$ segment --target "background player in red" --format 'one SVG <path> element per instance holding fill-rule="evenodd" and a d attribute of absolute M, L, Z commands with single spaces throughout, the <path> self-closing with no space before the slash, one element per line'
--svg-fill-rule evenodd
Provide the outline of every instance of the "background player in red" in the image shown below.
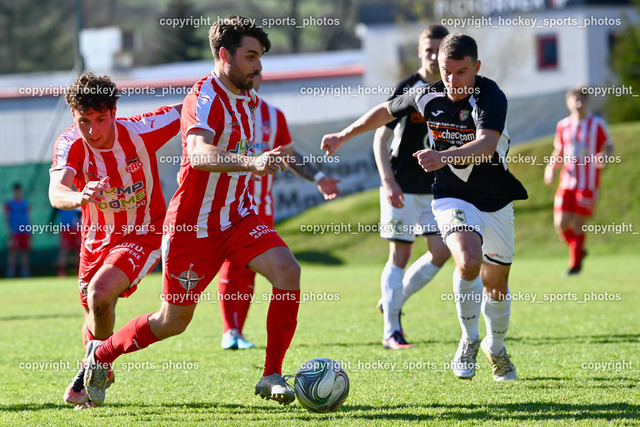
<path fill-rule="evenodd" d="M 76 79 L 67 90 L 65 97 L 75 123 L 64 131 L 55 144 L 53 162 L 50 172 L 49 198 L 54 208 L 66 210 L 82 208 L 82 244 L 79 269 L 79 293 L 85 316 L 82 332 L 83 344 L 96 339 L 105 339 L 112 334 L 115 320 L 115 307 L 119 296 L 126 297 L 134 292 L 139 281 L 152 270 L 159 260 L 162 228 L 166 207 L 159 180 L 155 152 L 179 132 L 181 105 L 163 107 L 140 116 L 116 119 L 116 103 L 119 96 L 116 86 L 108 77 L 85 73 Z M 64 399 L 69 404 L 90 404 L 83 386 L 84 366 L 65 392 Z"/>
<path fill-rule="evenodd" d="M 307 162 L 303 155 L 296 150 L 290 135 L 284 114 L 276 107 L 260 99 L 256 111 L 255 135 L 251 146 L 253 155 L 257 156 L 281 146 L 285 157 L 285 164 L 296 174 L 317 184 L 318 189 L 327 201 L 341 195 L 337 186 L 338 180 L 326 175 L 311 164 Z M 255 280 L 255 271 L 226 260 L 220 270 L 218 277 L 218 298 L 223 324 L 223 334 L 221 342 L 222 349 L 246 349 L 254 347 L 254 344 L 246 340 L 243 334 L 243 328 L 254 292 Z M 267 226 L 274 227 L 274 213 L 272 192 L 274 179 L 274 175 L 268 174 L 248 182 L 260 217 Z M 261 75 L 254 77 L 254 89 L 258 91 L 261 83 Z"/>
<path fill-rule="evenodd" d="M 61 229 L 59 236 L 58 257 L 58 276 L 63 277 L 67 276 L 67 269 L 70 258 L 72 264 L 76 269 L 78 266 L 78 258 L 81 247 L 81 209 L 78 208 L 70 210 L 53 209 L 51 222 L 58 218 L 56 225 L 60 225 Z"/>
<path fill-rule="evenodd" d="M 405 338 L 400 319 L 402 306 L 410 296 L 425 286 L 436 274 L 450 255 L 449 251 L 443 241 L 431 208 L 434 173 L 424 171 L 413 157 L 413 153 L 428 146 L 427 125 L 421 113 L 417 112 L 398 120 L 394 120 L 376 131 L 373 144 L 376 161 L 381 179 L 380 200 L 381 220 L 380 236 L 389 241 L 389 259 L 382 272 L 381 281 L 382 297 L 377 306 L 384 316 L 383 347 L 393 349 L 403 349 L 412 347 Z M 391 99 L 414 87 L 441 80 L 437 57 L 441 40 L 449 33 L 445 27 L 434 25 L 422 30 L 419 39 L 418 55 L 422 64 L 419 70 L 398 84 Z M 405 268 L 410 259 L 413 244 L 416 235 L 425 235 L 429 250 L 412 264 L 405 274 Z M 390 150 L 388 141 L 393 136 Z"/>
<path fill-rule="evenodd" d="M 7 265 L 7 277 L 11 278 L 15 276 L 16 260 L 19 256 L 21 265 L 21 277 L 29 277 L 29 259 L 31 247 L 31 234 L 26 231 L 25 227 L 30 226 L 28 202 L 24 198 L 22 185 L 16 182 L 12 189 L 12 198 L 5 203 L 5 213 L 9 235 L 9 241 Z"/>
<path fill-rule="evenodd" d="M 598 194 L 600 170 L 606 165 L 606 158 L 613 153 L 613 145 L 606 124 L 600 116 L 588 113 L 586 87 L 576 87 L 566 92 L 566 105 L 571 114 L 557 124 L 554 142 L 554 150 L 545 171 L 544 180 L 547 185 L 552 185 L 555 179 L 557 167 L 563 165 L 557 190 L 554 200 L 554 224 L 559 237 L 566 242 L 570 250 L 568 275 L 573 275 L 580 272 L 586 251 L 584 247 L 585 235 L 582 227 L 593 213 Z"/>
<path fill-rule="evenodd" d="M 261 55 L 270 49 L 271 43 L 263 29 L 252 24 L 250 19 L 239 16 L 218 19 L 208 32 L 215 65 L 213 71 L 199 81 L 185 98 L 182 114 L 183 160 L 179 175 L 179 187 L 169 204 L 163 238 L 163 300 L 159 311 L 133 319 L 105 341 L 90 341 L 87 347 L 87 368 L 84 382 L 91 400 L 103 404 L 109 367 L 119 355 L 143 349 L 155 342 L 182 333 L 191 321 L 200 296 L 218 272 L 225 259 L 248 267 L 265 276 L 274 285 L 266 321 L 267 336 L 266 356 L 263 375 L 255 387 L 255 394 L 287 405 L 295 399 L 295 394 L 287 386 L 281 374 L 283 360 L 295 332 L 300 298 L 300 267 L 289 249 L 273 228 L 263 223 L 255 213 L 255 206 L 248 185 L 252 174 L 272 174 L 284 169 L 282 148 L 277 148 L 256 157 L 249 155 L 258 100 L 253 87 L 254 79 L 261 71 Z"/>

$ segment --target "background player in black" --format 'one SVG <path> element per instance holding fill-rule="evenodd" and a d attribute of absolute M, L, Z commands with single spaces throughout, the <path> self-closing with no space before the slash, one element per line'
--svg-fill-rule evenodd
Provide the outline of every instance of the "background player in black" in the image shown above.
<path fill-rule="evenodd" d="M 509 140 L 506 130 L 506 98 L 495 82 L 477 75 L 481 64 L 477 57 L 477 45 L 471 37 L 461 34 L 452 34 L 443 39 L 438 57 L 442 82 L 424 85 L 419 89 L 376 106 L 341 132 L 324 136 L 321 145 L 328 155 L 333 154 L 350 138 L 414 111 L 422 112 L 429 127 L 430 148 L 414 153 L 423 169 L 436 172 L 433 207 L 441 231 L 455 261 L 454 290 L 458 315 L 463 334 L 452 364 L 453 371 L 458 378 L 471 379 L 475 374 L 477 352 L 481 347 L 492 365 L 493 377 L 496 381 L 517 379 L 516 371 L 504 346 L 504 338 L 508 328 L 510 312 L 508 277 L 513 255 L 514 238 L 512 200 L 527 198 L 526 190 L 509 172 L 506 163 Z M 480 309 L 484 315 L 488 335 L 480 343 L 478 329 Z"/>
<path fill-rule="evenodd" d="M 380 201 L 381 218 L 380 236 L 389 241 L 389 257 L 381 276 L 382 297 L 377 305 L 384 316 L 383 347 L 394 349 L 402 349 L 412 347 L 405 340 L 400 321 L 400 312 L 405 301 L 429 282 L 440 269 L 450 254 L 437 230 L 437 224 L 431 209 L 431 189 L 434 179 L 433 172 L 425 173 L 413 156 L 415 152 L 428 146 L 427 128 L 422 114 L 415 112 L 407 116 L 389 123 L 376 131 L 373 144 L 376 161 L 381 178 Z M 410 89 L 441 80 L 437 57 L 441 40 L 449 33 L 444 26 L 434 25 L 424 29 L 419 36 L 418 56 L 421 62 L 421 68 L 398 84 L 390 100 Z M 411 265 L 405 275 L 405 268 L 409 262 L 415 235 L 425 235 L 429 250 Z M 391 135 L 393 139 L 389 150 Z"/>

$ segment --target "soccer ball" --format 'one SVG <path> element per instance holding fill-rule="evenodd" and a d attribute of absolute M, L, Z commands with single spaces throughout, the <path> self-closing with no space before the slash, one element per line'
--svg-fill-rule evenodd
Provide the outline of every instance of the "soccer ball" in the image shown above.
<path fill-rule="evenodd" d="M 315 358 L 303 364 L 296 375 L 294 385 L 294 391 L 298 400 L 302 406 L 312 412 L 323 413 L 334 411 L 346 400 L 349 392 L 349 380 L 346 373 L 339 363 L 327 358 Z"/>

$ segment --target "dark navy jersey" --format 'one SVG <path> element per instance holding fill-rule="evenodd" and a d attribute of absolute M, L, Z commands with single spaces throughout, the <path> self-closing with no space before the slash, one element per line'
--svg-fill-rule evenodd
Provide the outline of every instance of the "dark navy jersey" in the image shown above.
<path fill-rule="evenodd" d="M 472 204 L 482 211 L 491 212 L 497 211 L 512 201 L 527 198 L 527 192 L 519 181 L 509 172 L 506 160 L 510 142 L 506 127 L 507 104 L 506 97 L 494 81 L 477 75 L 475 85 L 469 96 L 460 101 L 454 102 L 447 98 L 443 81 L 423 85 L 393 99 L 389 104 L 389 111 L 395 117 L 403 117 L 418 111 L 425 117 L 429 131 L 428 135 L 430 148 L 443 152 L 453 147 L 460 147 L 475 140 L 477 129 L 491 129 L 501 133 L 497 147 L 491 158 L 481 159 L 474 164 L 464 165 L 448 164 L 435 172 L 435 181 L 432 188 L 435 199 L 450 197 L 461 199 Z"/>
<path fill-rule="evenodd" d="M 429 147 L 429 142 L 427 134 L 427 127 L 423 115 L 419 112 L 414 112 L 400 119 L 390 122 L 385 126 L 394 131 L 390 149 L 390 163 L 396 181 L 404 193 L 413 194 L 431 194 L 434 180 L 434 173 L 424 171 L 412 153 Z M 421 86 L 426 83 L 417 72 L 398 84 L 390 100 L 405 93 L 412 88 Z"/>

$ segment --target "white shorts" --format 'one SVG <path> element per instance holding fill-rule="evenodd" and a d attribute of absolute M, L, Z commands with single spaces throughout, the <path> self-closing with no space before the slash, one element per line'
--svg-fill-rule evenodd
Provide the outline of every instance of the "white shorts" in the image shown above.
<path fill-rule="evenodd" d="M 456 198 L 444 198 L 433 200 L 432 204 L 434 213 L 445 241 L 450 234 L 456 231 L 466 230 L 478 232 L 482 239 L 483 261 L 489 263 L 497 265 L 509 265 L 513 262 L 514 250 L 514 217 L 512 203 L 495 212 L 484 212 L 479 210 L 472 204 Z"/>
<path fill-rule="evenodd" d="M 416 235 L 439 234 L 439 229 L 431 208 L 432 198 L 432 194 L 404 194 L 404 208 L 398 208 L 391 206 L 388 201 L 385 190 L 381 186 L 380 191 L 380 236 L 385 239 L 413 243 Z"/>

